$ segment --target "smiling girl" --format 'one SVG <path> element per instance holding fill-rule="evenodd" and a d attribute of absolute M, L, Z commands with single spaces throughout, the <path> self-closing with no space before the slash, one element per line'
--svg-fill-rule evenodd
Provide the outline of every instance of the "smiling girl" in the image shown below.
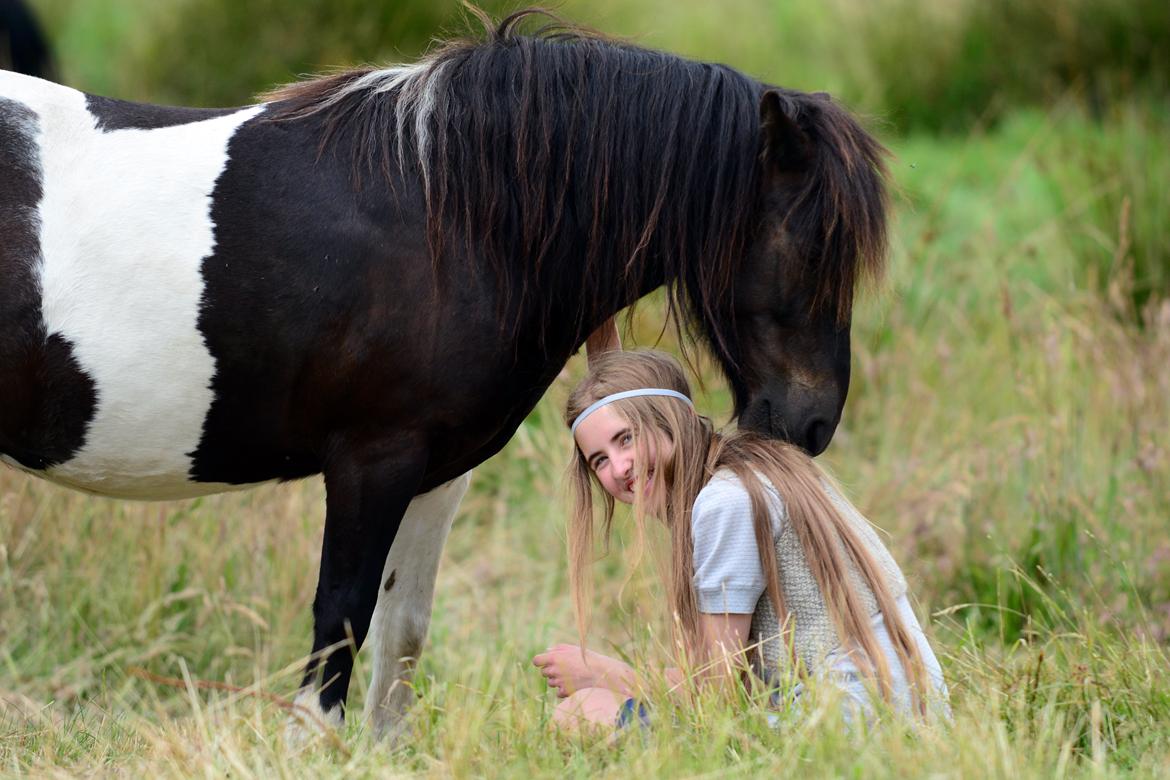
<path fill-rule="evenodd" d="M 675 359 L 656 351 L 613 351 L 591 359 L 589 373 L 568 398 L 565 418 L 576 443 L 571 476 L 575 504 L 569 526 L 570 580 L 581 637 L 588 621 L 594 530 L 594 486 L 600 487 L 607 541 L 616 500 L 633 506 L 636 523 L 651 515 L 666 524 L 670 538 L 669 608 L 681 630 L 685 668 L 696 669 L 702 683 L 722 683 L 748 668 L 755 679 L 771 684 L 789 674 L 820 676 L 839 686 L 853 712 L 873 713 L 872 691 L 901 714 L 926 714 L 928 704 L 945 710 L 946 692 L 938 662 L 908 602 L 904 576 L 871 527 L 807 455 L 792 446 L 746 433 L 722 434 L 694 410 L 685 376 Z M 645 710 L 632 699 L 646 678 L 623 661 L 563 643 L 532 659 L 562 701 L 554 721 L 564 726 L 620 723 Z M 666 678 L 677 685 L 683 672 L 670 668 Z"/>

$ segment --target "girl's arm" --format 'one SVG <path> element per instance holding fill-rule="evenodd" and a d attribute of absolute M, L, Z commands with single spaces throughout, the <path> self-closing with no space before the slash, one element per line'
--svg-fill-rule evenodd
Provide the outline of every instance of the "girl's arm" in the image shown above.
<path fill-rule="evenodd" d="M 729 681 L 739 683 L 740 672 L 747 664 L 746 652 L 750 630 L 752 615 L 724 613 L 720 614 L 700 614 L 699 626 L 703 639 L 703 646 L 699 649 L 703 657 L 695 659 L 696 667 L 694 676 L 698 682 L 705 684 L 726 685 Z M 671 667 L 664 670 L 664 674 L 672 690 L 679 689 L 686 678 L 681 668 Z"/>
<path fill-rule="evenodd" d="M 696 659 L 698 666 L 695 676 L 702 681 L 734 679 L 738 681 L 740 671 L 747 666 L 747 650 L 752 614 L 699 614 L 699 626 L 703 639 L 702 658 Z"/>

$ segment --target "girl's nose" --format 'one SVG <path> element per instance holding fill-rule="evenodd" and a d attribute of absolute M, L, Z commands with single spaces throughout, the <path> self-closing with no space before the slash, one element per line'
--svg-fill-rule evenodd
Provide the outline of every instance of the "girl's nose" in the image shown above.
<path fill-rule="evenodd" d="M 628 456 L 619 459 L 616 463 L 619 477 L 623 479 L 628 479 L 632 476 L 633 466 L 633 458 Z"/>

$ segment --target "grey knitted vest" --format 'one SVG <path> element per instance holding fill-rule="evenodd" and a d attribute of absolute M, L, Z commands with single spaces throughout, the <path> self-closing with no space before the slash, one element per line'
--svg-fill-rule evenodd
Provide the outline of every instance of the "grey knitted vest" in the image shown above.
<path fill-rule="evenodd" d="M 831 620 L 822 595 L 807 562 L 797 534 L 792 530 L 784 504 L 770 483 L 764 480 L 773 513 L 773 531 L 779 578 L 785 604 L 793 622 L 793 642 L 796 655 L 810 672 L 817 670 L 826 656 L 840 645 L 841 641 Z M 871 525 L 830 487 L 829 495 L 871 553 L 895 600 L 905 594 L 907 587 L 903 574 Z M 765 591 L 760 597 L 753 615 L 750 633 L 750 646 L 760 645 L 764 672 L 790 666 L 790 656 L 782 639 L 777 615 Z M 854 587 L 861 593 L 867 614 L 874 616 L 880 611 L 875 598 L 860 573 L 850 560 L 850 575 Z"/>

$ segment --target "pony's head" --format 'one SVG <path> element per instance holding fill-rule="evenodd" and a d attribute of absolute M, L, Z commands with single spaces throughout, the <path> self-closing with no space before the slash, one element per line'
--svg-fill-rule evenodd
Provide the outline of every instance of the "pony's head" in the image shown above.
<path fill-rule="evenodd" d="M 839 422 L 850 380 L 850 331 L 854 288 L 859 279 L 881 275 L 886 252 L 886 193 L 882 146 L 826 95 L 767 89 L 760 99 L 760 152 L 755 217 L 738 266 L 734 271 L 723 312 L 703 320 L 708 337 L 732 385 L 739 424 L 744 428 L 792 442 L 815 456 L 826 448 Z"/>

